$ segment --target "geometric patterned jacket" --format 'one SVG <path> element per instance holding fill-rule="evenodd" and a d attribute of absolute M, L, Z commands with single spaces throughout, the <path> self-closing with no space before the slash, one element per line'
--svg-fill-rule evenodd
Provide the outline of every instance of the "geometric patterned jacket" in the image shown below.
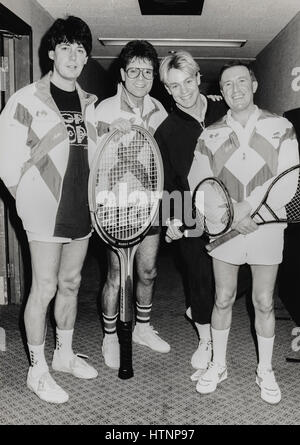
<path fill-rule="evenodd" d="M 205 129 L 199 138 L 195 149 L 194 158 L 189 174 L 189 183 L 192 191 L 204 177 L 214 176 L 222 180 L 228 190 L 233 202 L 247 201 L 254 211 L 262 199 L 269 185 L 278 174 L 299 162 L 298 144 L 293 126 L 288 120 L 282 117 L 260 109 L 256 105 L 254 111 L 251 115 L 245 127 L 244 127 L 232 117 L 231 110 L 220 120 Z M 295 176 L 290 184 L 286 184 L 276 194 L 274 208 L 279 209 L 287 203 L 294 194 L 297 179 Z"/>
<path fill-rule="evenodd" d="M 50 77 L 52 73 L 50 72 L 38 81 L 19 90 L 11 96 L 0 116 L 0 133 L 1 137 L 0 150 L 0 176 L 7 188 L 16 199 L 16 208 L 26 230 L 33 232 L 52 236 L 54 231 L 56 217 L 61 195 L 63 181 L 69 157 L 69 137 L 65 123 L 50 93 Z M 94 103 L 98 99 L 93 95 L 85 92 L 76 84 L 88 136 L 88 152 L 89 164 L 92 160 L 96 149 L 97 138 Z"/>

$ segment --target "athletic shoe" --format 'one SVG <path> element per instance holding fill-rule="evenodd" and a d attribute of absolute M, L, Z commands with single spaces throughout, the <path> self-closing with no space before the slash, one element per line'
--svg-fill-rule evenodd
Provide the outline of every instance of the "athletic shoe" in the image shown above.
<path fill-rule="evenodd" d="M 30 367 L 28 372 L 27 379 L 27 387 L 31 390 L 42 400 L 50 403 L 61 404 L 67 402 L 69 398 L 68 394 L 57 384 L 48 371 L 46 371 L 42 374 L 37 377 L 33 375 L 33 367 Z"/>
<path fill-rule="evenodd" d="M 200 340 L 198 347 L 192 356 L 191 360 L 191 364 L 194 369 L 202 369 L 206 370 L 207 367 L 212 357 L 212 344 L 211 340 L 210 340 L 204 339 L 206 340 Z"/>
<path fill-rule="evenodd" d="M 69 373 L 78 378 L 85 379 L 93 379 L 98 376 L 98 372 L 81 357 L 88 358 L 88 357 L 80 354 L 74 355 L 72 359 L 67 362 L 64 362 L 61 357 L 59 351 L 55 349 L 53 355 L 52 366 L 53 370 L 66 373 Z"/>
<path fill-rule="evenodd" d="M 138 344 L 147 346 L 153 350 L 159 352 L 164 353 L 168 353 L 170 350 L 170 345 L 165 341 L 158 336 L 158 332 L 154 330 L 154 328 L 150 325 L 144 325 L 140 323 L 135 325 L 132 337 L 133 341 Z"/>
<path fill-rule="evenodd" d="M 120 365 L 120 346 L 117 335 L 111 334 L 107 335 L 105 335 L 103 340 L 102 347 L 102 356 L 103 354 L 105 364 L 109 367 L 113 369 L 119 369 Z"/>
<path fill-rule="evenodd" d="M 196 388 L 197 392 L 204 394 L 213 393 L 216 389 L 218 384 L 227 379 L 227 367 L 221 366 L 218 363 L 210 362 L 208 367 L 204 374 L 199 378 Z"/>
<path fill-rule="evenodd" d="M 280 402 L 281 398 L 281 392 L 279 387 L 276 381 L 274 373 L 271 369 L 261 369 L 257 368 L 256 382 L 261 390 L 261 398 L 266 402 L 270 404 L 276 404 Z"/>
<path fill-rule="evenodd" d="M 198 381 L 200 377 L 204 374 L 207 368 L 203 369 L 199 369 L 194 372 L 191 376 L 190 379 L 193 381 Z"/>

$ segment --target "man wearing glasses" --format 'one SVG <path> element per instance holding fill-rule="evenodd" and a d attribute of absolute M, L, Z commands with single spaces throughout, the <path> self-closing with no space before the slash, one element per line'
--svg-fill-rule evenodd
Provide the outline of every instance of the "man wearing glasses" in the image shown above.
<path fill-rule="evenodd" d="M 98 133 L 100 137 L 108 132 L 117 129 L 124 132 L 130 132 L 132 124 L 142 126 L 153 134 L 157 128 L 167 117 L 167 113 L 161 103 L 149 95 L 153 82 L 154 76 L 158 71 L 158 59 L 156 51 L 148 41 L 136 40 L 128 43 L 122 50 L 119 57 L 120 73 L 122 82 L 118 85 L 117 94 L 101 102 L 96 109 L 96 115 L 98 123 Z M 150 324 L 150 317 L 153 293 L 156 275 L 156 263 L 160 237 L 159 229 L 154 226 L 149 232 L 138 248 L 135 256 L 136 262 L 137 283 L 136 288 L 136 323 L 133 333 L 133 342 L 147 346 L 156 352 L 167 353 L 170 349 L 169 344 L 160 338 Z M 104 333 L 102 352 L 106 366 L 113 368 L 119 368 L 120 356 L 118 338 L 116 328 L 118 316 L 119 291 L 120 281 L 120 269 L 118 257 L 112 250 L 108 250 L 108 270 L 107 279 L 102 292 L 102 310 Z"/>

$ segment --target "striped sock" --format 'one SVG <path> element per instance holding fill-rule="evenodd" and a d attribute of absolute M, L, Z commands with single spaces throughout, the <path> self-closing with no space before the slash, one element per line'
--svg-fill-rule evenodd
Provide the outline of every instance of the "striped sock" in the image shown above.
<path fill-rule="evenodd" d="M 107 315 L 103 313 L 102 314 L 103 318 L 104 330 L 104 334 L 107 335 L 116 334 L 117 330 L 117 325 L 118 313 L 112 316 Z"/>
<path fill-rule="evenodd" d="M 153 304 L 147 305 L 142 305 L 138 303 L 136 303 L 136 319 L 138 323 L 144 323 L 142 324 L 148 323 L 149 325 L 150 320 L 150 316 L 152 305 Z"/>

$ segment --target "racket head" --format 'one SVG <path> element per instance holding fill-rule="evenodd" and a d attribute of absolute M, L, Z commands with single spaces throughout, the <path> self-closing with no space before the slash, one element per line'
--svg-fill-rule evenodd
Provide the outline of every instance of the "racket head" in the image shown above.
<path fill-rule="evenodd" d="M 254 220 L 257 224 L 282 223 L 300 223 L 300 164 L 296 164 L 282 172 L 271 182 L 261 202 L 255 211 L 251 215 Z M 289 201 L 286 204 L 286 190 L 292 190 Z M 284 204 L 280 205 L 282 191 L 284 191 Z M 282 212 L 284 206 L 284 215 Z"/>
<path fill-rule="evenodd" d="M 148 131 L 142 127 L 133 125 L 129 133 L 125 133 L 115 130 L 102 139 L 97 150 L 92 166 L 89 178 L 88 192 L 92 223 L 97 232 L 104 241 L 113 247 L 122 248 L 127 248 L 139 243 L 150 228 L 158 212 L 163 189 L 163 166 L 161 156 L 156 141 Z"/>
<path fill-rule="evenodd" d="M 229 229 L 233 220 L 234 214 L 232 202 L 226 187 L 222 181 L 215 177 L 208 177 L 201 181 L 196 187 L 192 195 L 193 215 L 196 221 L 196 226 L 200 226 L 206 234 L 212 237 L 221 235 Z"/>

